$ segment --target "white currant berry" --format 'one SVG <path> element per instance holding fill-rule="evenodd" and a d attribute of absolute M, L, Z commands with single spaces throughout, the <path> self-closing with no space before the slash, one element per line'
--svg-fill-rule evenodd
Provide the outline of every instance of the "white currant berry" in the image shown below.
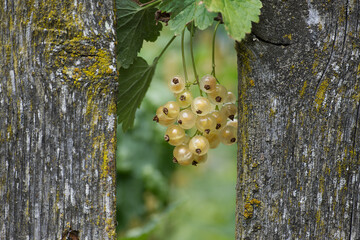
<path fill-rule="evenodd" d="M 177 119 L 173 118 L 169 118 L 163 111 L 163 106 L 162 106 L 157 109 L 155 117 L 154 116 L 153 121 L 155 121 L 164 126 L 168 126 L 172 125 L 175 121 Z"/>
<path fill-rule="evenodd" d="M 209 99 L 213 104 L 218 105 L 223 104 L 227 95 L 227 90 L 223 85 L 217 84 L 215 87 L 214 91 L 208 94 Z"/>
<path fill-rule="evenodd" d="M 212 132 L 212 133 L 204 135 L 208 140 L 209 142 L 210 148 L 213 149 L 217 147 L 220 143 L 220 139 L 219 132 Z"/>
<path fill-rule="evenodd" d="M 192 165 L 196 166 L 197 164 L 201 164 L 207 161 L 208 155 L 209 154 L 204 154 L 206 155 L 197 156 L 199 155 L 194 155 L 194 158 L 192 162 Z"/>
<path fill-rule="evenodd" d="M 221 112 L 216 110 L 216 111 L 211 112 L 211 115 L 215 118 L 216 124 L 216 130 L 220 130 L 222 128 L 226 125 L 227 117 L 225 114 Z"/>
<path fill-rule="evenodd" d="M 225 124 L 233 127 L 237 129 L 238 127 L 238 120 L 236 119 L 232 120 L 227 121 L 227 124 Z"/>
<path fill-rule="evenodd" d="M 172 91 L 174 93 L 179 93 L 183 91 L 185 87 L 185 80 L 178 76 L 176 76 L 174 77 L 168 81 L 168 86 L 171 92 Z"/>
<path fill-rule="evenodd" d="M 237 107 L 235 104 L 231 103 L 228 103 L 223 105 L 220 111 L 222 113 L 227 117 L 225 118 L 230 118 L 228 119 L 234 120 L 234 119 L 237 115 Z"/>
<path fill-rule="evenodd" d="M 194 127 L 197 117 L 191 110 L 187 109 L 183 110 L 179 113 L 177 123 L 178 121 L 179 126 L 183 128 L 184 129 L 189 129 L 193 127 Z"/>
<path fill-rule="evenodd" d="M 163 110 L 164 114 L 168 116 L 170 118 L 177 118 L 178 115 L 180 111 L 180 107 L 178 103 L 174 101 L 169 101 L 163 106 Z"/>
<path fill-rule="evenodd" d="M 180 107 L 182 108 L 186 108 L 191 105 L 191 104 L 193 100 L 193 98 L 191 92 L 187 90 L 183 90 L 185 91 L 180 92 L 182 93 L 176 94 L 177 103 L 178 102 Z"/>
<path fill-rule="evenodd" d="M 220 139 L 223 144 L 228 145 L 234 144 L 237 140 L 237 129 L 234 127 L 227 125 L 221 130 L 220 135 Z"/>
<path fill-rule="evenodd" d="M 186 138 L 184 129 L 177 125 L 172 125 L 167 128 L 167 129 L 164 136 L 165 141 L 166 141 L 171 145 L 176 146 L 182 144 L 185 140 Z"/>
<path fill-rule="evenodd" d="M 210 102 L 207 98 L 203 97 L 199 96 L 201 97 L 196 97 L 191 104 L 191 108 L 193 112 L 199 116 L 203 116 L 207 114 L 212 110 L 212 106 Z"/>
<path fill-rule="evenodd" d="M 235 94 L 230 91 L 228 92 L 227 92 L 224 103 L 236 103 L 237 98 L 236 98 Z"/>
<path fill-rule="evenodd" d="M 189 165 L 193 162 L 193 158 L 194 158 L 193 154 L 190 150 L 188 146 L 189 145 L 182 144 L 177 146 L 176 146 L 173 151 L 173 161 L 178 163 L 181 165 Z"/>
<path fill-rule="evenodd" d="M 204 116 L 198 116 L 195 124 L 197 129 L 202 132 L 208 134 L 216 129 L 216 119 L 211 115 L 213 114 L 208 114 Z"/>
<path fill-rule="evenodd" d="M 207 93 L 210 93 L 214 91 L 215 89 L 216 83 L 217 85 L 216 80 L 214 76 L 208 74 L 201 78 L 199 85 L 201 90 Z"/>
<path fill-rule="evenodd" d="M 189 147 L 191 151 L 194 155 L 199 155 L 197 156 L 205 155 L 208 151 L 210 147 L 209 142 L 204 136 L 201 136 L 197 135 L 192 138 L 189 143 Z"/>

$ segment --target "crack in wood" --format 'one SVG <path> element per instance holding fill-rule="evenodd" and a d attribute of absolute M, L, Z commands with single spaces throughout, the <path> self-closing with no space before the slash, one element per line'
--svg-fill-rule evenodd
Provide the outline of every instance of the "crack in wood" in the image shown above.
<path fill-rule="evenodd" d="M 259 36 L 254 33 L 252 33 L 256 38 L 262 42 L 272 45 L 278 46 L 282 46 L 284 47 L 292 45 L 294 43 L 285 43 L 275 42 L 268 40 L 265 39 Z"/>
<path fill-rule="evenodd" d="M 346 13 L 345 20 L 345 24 L 344 37 L 342 50 L 341 52 L 343 53 L 345 48 L 347 37 L 348 26 L 349 10 L 349 0 L 347 0 L 346 4 L 346 8 L 345 15 Z"/>

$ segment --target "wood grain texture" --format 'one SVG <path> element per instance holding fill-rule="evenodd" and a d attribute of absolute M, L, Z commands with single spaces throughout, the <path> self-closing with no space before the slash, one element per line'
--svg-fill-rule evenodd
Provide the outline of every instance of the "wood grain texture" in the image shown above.
<path fill-rule="evenodd" d="M 244 42 L 237 44 L 239 75 L 239 138 L 236 225 L 236 239 L 337 239 L 360 240 L 360 234 L 360 49 L 360 0 L 318 1 L 281 1 L 264 1 L 260 23 L 254 26 L 253 31 Z"/>
<path fill-rule="evenodd" d="M 80 239 L 115 239 L 115 197 L 116 95 L 116 73 L 114 27 L 114 2 L 110 0 L 97 1 L 93 0 L 85 1 L 81 0 L 41 1 L 35 0 L 19 1 L 0 0 L 0 239 L 12 240 L 35 239 L 61 239 L 62 234 L 71 227 L 72 231 L 79 231 Z"/>

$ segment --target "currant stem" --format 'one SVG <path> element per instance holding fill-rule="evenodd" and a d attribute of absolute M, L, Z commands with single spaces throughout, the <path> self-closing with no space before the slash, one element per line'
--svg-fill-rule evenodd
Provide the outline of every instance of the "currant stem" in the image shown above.
<path fill-rule="evenodd" d="M 164 53 L 166 50 L 170 45 L 176 37 L 176 35 L 174 35 L 167 44 L 164 48 L 159 55 L 159 56 L 156 57 L 153 61 L 153 65 L 156 65 L 158 61 Z"/>
<path fill-rule="evenodd" d="M 186 67 L 186 65 L 184 51 L 184 42 L 185 28 L 187 27 L 185 27 L 182 32 L 181 43 L 181 44 L 182 60 L 184 72 L 185 78 L 185 82 L 188 83 L 188 77 Z"/>
<path fill-rule="evenodd" d="M 191 25 L 191 29 L 190 44 L 190 48 L 192 63 L 195 77 L 197 84 L 199 87 L 200 95 L 203 96 L 202 91 L 200 88 L 199 79 L 197 74 L 196 69 L 194 58 L 193 51 L 193 45 L 192 43 L 194 31 L 194 22 L 192 22 Z"/>
<path fill-rule="evenodd" d="M 211 73 L 215 78 L 217 81 L 218 82 L 219 82 L 216 77 L 215 72 L 215 65 L 216 67 L 215 62 L 215 42 L 216 34 L 218 27 L 220 23 L 220 20 L 216 25 L 214 31 L 212 42 L 212 73 Z"/>
<path fill-rule="evenodd" d="M 202 135 L 202 133 L 198 130 L 196 130 L 196 131 L 191 138 L 192 138 L 197 135 Z"/>

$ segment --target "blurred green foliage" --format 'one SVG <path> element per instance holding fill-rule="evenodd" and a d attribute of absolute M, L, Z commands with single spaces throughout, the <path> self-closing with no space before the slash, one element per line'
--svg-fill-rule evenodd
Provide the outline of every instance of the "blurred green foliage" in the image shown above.
<path fill-rule="evenodd" d="M 166 81 L 175 75 L 183 75 L 180 45 L 180 37 L 178 37 L 160 60 L 157 67 L 154 78 L 140 108 L 136 114 L 134 128 L 123 133 L 118 126 L 117 157 L 117 215 L 119 239 L 124 240 L 204 240 L 227 240 L 234 239 L 235 227 L 235 195 L 236 173 L 236 146 L 221 146 L 214 150 L 210 150 L 208 161 L 196 167 L 190 166 L 179 166 L 172 163 L 172 152 L 173 148 L 162 139 L 166 128 L 152 121 L 157 107 L 171 100 L 175 100 L 173 94 L 167 89 Z M 217 77 L 223 85 L 237 94 L 237 80 L 236 57 L 234 46 L 234 41 L 228 38 L 222 26 L 218 29 L 216 45 L 216 69 Z M 194 51 L 197 70 L 200 77 L 211 72 L 211 58 L 212 28 L 208 31 L 197 31 L 194 40 Z M 171 37 L 171 33 L 165 30 L 156 43 L 145 43 L 140 56 L 150 62 L 156 57 Z M 188 46 L 189 33 L 187 33 L 186 52 L 187 68 L 190 80 L 194 80 Z M 194 86 L 194 93 L 198 95 L 198 91 Z"/>

